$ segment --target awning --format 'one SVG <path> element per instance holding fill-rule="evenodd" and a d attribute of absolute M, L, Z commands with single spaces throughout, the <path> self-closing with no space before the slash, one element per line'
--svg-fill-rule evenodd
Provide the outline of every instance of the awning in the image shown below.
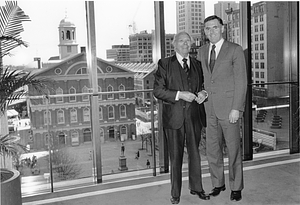
<path fill-rule="evenodd" d="M 7 116 L 10 117 L 14 116 L 18 116 L 20 114 L 14 109 L 11 109 L 7 110 Z"/>

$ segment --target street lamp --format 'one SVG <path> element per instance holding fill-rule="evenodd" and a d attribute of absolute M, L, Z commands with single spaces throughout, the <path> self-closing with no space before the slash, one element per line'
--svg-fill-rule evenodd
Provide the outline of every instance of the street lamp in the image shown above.
<path fill-rule="evenodd" d="M 45 96 L 46 108 L 47 127 L 48 142 L 49 158 L 50 179 L 51 187 L 51 192 L 53 192 L 53 180 L 52 163 L 52 154 L 51 143 L 52 141 L 49 129 L 49 96 Z"/>

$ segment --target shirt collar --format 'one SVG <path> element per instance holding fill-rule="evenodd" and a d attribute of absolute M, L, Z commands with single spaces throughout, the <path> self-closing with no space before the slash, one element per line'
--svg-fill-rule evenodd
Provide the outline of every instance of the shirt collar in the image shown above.
<path fill-rule="evenodd" d="M 180 64 L 183 64 L 183 60 L 182 62 L 183 58 L 180 54 L 176 52 L 176 56 L 178 61 L 179 61 Z M 186 60 L 187 59 L 188 66 L 189 64 L 189 59 L 190 61 L 189 57 L 189 53 L 186 58 L 185 56 Z"/>
<path fill-rule="evenodd" d="M 224 39 L 222 38 L 215 44 L 214 45 L 216 46 L 216 50 L 220 50 L 221 47 L 224 41 Z M 213 44 L 211 42 L 210 45 L 210 50 Z"/>

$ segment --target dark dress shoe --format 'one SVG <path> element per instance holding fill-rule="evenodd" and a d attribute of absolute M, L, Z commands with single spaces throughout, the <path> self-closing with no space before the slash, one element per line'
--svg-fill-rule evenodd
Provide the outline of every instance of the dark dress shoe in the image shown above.
<path fill-rule="evenodd" d="M 240 201 L 242 198 L 241 191 L 232 191 L 231 193 L 230 200 L 233 201 Z"/>
<path fill-rule="evenodd" d="M 180 201 L 180 197 L 172 197 L 170 200 L 172 204 L 178 204 Z"/>
<path fill-rule="evenodd" d="M 205 200 L 209 200 L 210 198 L 210 196 L 205 194 L 205 192 L 203 191 L 200 192 L 192 190 L 189 192 L 193 195 L 198 195 L 200 199 Z"/>
<path fill-rule="evenodd" d="M 219 195 L 221 191 L 225 191 L 226 188 L 224 184 L 223 186 L 219 187 L 217 187 L 213 188 L 213 189 L 209 194 L 210 196 L 214 196 L 214 197 Z"/>

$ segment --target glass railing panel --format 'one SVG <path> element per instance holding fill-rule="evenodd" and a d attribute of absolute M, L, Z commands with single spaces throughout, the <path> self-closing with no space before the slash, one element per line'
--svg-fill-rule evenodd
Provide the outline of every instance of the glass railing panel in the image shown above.
<path fill-rule="evenodd" d="M 69 188 L 79 183 L 71 181 L 81 179 L 80 184 L 88 183 L 92 183 L 92 179 L 84 179 L 92 176 L 93 165 L 92 156 L 93 151 L 92 142 L 91 123 L 89 105 L 89 98 L 78 95 L 72 96 L 63 95 L 57 103 L 58 98 L 50 95 L 48 99 L 42 96 L 30 97 L 30 108 L 31 112 L 30 117 L 30 135 L 28 139 L 23 142 L 30 148 L 29 152 L 21 155 L 22 163 L 21 178 L 22 184 L 22 194 L 25 196 L 39 193 L 55 191 L 64 188 Z M 49 113 L 47 118 L 47 112 Z"/>
<path fill-rule="evenodd" d="M 59 190 L 93 183 L 96 178 L 96 162 L 98 155 L 94 160 L 93 132 L 91 128 L 93 114 L 90 107 L 90 98 L 85 99 L 82 94 L 77 94 L 69 95 L 62 95 L 62 102 L 56 103 L 57 96 L 49 95 L 49 101 L 42 96 L 31 97 L 30 102 L 31 115 L 30 115 L 32 135 L 30 136 L 31 141 L 26 142 L 30 148 L 30 152 L 22 154 L 22 158 L 25 163 L 21 170 L 22 178 L 22 192 L 23 196 L 38 194 L 46 192 L 51 192 Z M 99 94 L 98 104 L 99 106 L 99 132 L 100 144 L 95 146 L 101 146 L 102 177 L 104 181 L 118 178 L 130 175 L 153 174 L 153 168 L 159 164 L 158 135 L 158 130 L 157 105 L 155 100 L 148 99 L 137 102 L 135 98 L 135 93 L 148 93 L 142 96 L 151 96 L 152 90 L 142 91 L 134 91 L 132 90 L 122 94 L 118 91 Z M 152 148 L 155 145 L 155 156 Z M 155 138 L 155 144 L 151 143 Z M 140 171 L 137 173 L 132 173 L 135 171 Z M 152 138 L 153 133 L 156 137 Z M 48 117 L 45 115 L 49 113 Z"/>
<path fill-rule="evenodd" d="M 253 153 L 257 153 L 276 150 L 289 149 L 289 124 L 291 123 L 289 120 L 289 84 L 270 84 L 268 85 L 254 85 L 253 92 Z"/>
<path fill-rule="evenodd" d="M 137 101 L 134 96 L 145 96 L 142 91 L 138 92 L 127 93 L 123 96 L 119 94 L 114 94 L 114 100 L 107 98 L 104 94 L 103 98 L 104 100 L 100 102 L 100 106 L 105 116 L 107 112 L 107 120 L 100 120 L 100 128 L 103 129 L 103 139 L 101 146 L 102 165 L 103 165 L 102 169 L 103 175 L 114 174 L 121 174 L 127 172 L 138 171 L 142 171 L 147 174 L 152 173 L 152 170 L 147 171 L 147 169 L 153 168 L 154 165 L 152 143 L 152 126 L 156 124 L 157 127 L 157 122 L 152 124 L 151 106 L 151 100 L 146 100 L 139 97 Z M 156 118 L 157 110 L 153 110 L 154 118 Z M 158 161 L 158 151 L 156 148 L 156 157 Z M 144 93 L 152 92 L 151 90 Z M 153 109 L 156 107 L 154 104 Z"/>

